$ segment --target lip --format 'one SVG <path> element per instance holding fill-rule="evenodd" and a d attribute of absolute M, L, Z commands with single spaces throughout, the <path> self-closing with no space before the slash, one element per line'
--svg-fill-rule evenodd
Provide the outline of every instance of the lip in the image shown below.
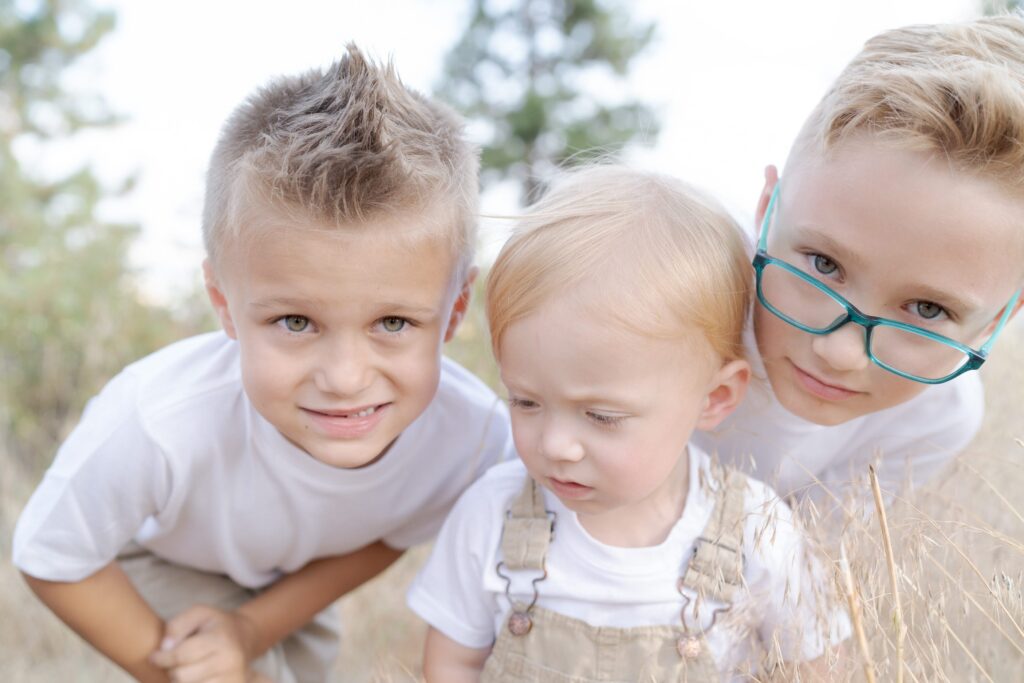
<path fill-rule="evenodd" d="M 343 410 L 338 409 L 320 410 L 305 408 L 300 408 L 309 418 L 315 427 L 325 435 L 332 438 L 345 439 L 355 439 L 363 437 L 370 433 L 381 421 L 390 407 L 390 402 L 381 404 L 374 404 Z M 370 408 L 375 408 L 373 413 L 363 416 L 355 415 Z"/>
<path fill-rule="evenodd" d="M 855 391 L 839 385 L 828 383 L 805 371 L 794 363 L 790 362 L 798 383 L 804 391 L 820 399 L 832 402 L 841 402 L 862 394 L 863 392 Z"/>
<path fill-rule="evenodd" d="M 566 499 L 578 499 L 584 497 L 594 490 L 593 488 L 576 482 L 556 479 L 556 478 L 549 477 L 547 481 L 551 489 L 559 498 Z"/>

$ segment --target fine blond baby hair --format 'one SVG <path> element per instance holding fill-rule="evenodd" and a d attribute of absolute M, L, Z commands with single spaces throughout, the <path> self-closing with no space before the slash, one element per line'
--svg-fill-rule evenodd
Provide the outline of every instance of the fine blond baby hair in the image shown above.
<path fill-rule="evenodd" d="M 233 112 L 224 126 L 209 165 L 203 220 L 204 243 L 211 261 L 215 264 L 226 242 L 260 223 L 258 212 L 268 210 L 314 224 L 319 228 L 353 228 L 397 212 L 443 207 L 448 217 L 441 229 L 447 231 L 462 272 L 471 264 L 477 223 L 478 157 L 476 148 L 463 138 L 463 120 L 451 109 L 404 86 L 390 63 L 382 66 L 367 59 L 354 44 L 347 45 L 347 54 L 325 71 L 315 69 L 301 75 L 278 78 L 254 93 Z"/>
<path fill-rule="evenodd" d="M 585 286 L 599 304 L 598 313 L 641 335 L 672 339 L 695 328 L 703 332 L 715 353 L 725 362 L 743 357 L 742 332 L 750 300 L 751 268 L 739 229 L 722 208 L 689 185 L 668 176 L 612 165 L 598 165 L 566 173 L 522 218 L 491 269 L 486 286 L 486 306 L 494 353 L 500 358 L 502 337 L 508 327 L 555 297 Z"/>
<path fill-rule="evenodd" d="M 1024 194 L 1024 18 L 1008 15 L 955 24 L 910 26 L 884 32 L 870 39 L 833 84 L 805 125 L 796 145 L 826 152 L 857 134 L 868 133 L 887 144 L 918 151 L 936 152 L 948 159 L 952 169 L 999 182 L 1017 195 Z"/>

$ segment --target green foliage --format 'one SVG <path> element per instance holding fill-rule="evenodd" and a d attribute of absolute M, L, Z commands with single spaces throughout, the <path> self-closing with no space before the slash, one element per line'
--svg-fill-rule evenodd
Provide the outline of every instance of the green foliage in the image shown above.
<path fill-rule="evenodd" d="M 514 177 L 522 184 L 524 199 L 536 198 L 543 176 L 555 167 L 584 160 L 591 154 L 608 155 L 636 137 L 652 142 L 659 129 L 653 113 L 645 104 L 614 97 L 603 99 L 597 95 L 619 90 L 633 61 L 651 42 L 654 25 L 633 26 L 623 6 L 608 6 L 598 0 L 473 0 L 470 19 L 464 34 L 446 57 L 444 78 L 437 95 L 464 113 L 483 133 L 483 182 Z"/>
<path fill-rule="evenodd" d="M 115 119 L 97 98 L 67 92 L 62 78 L 67 68 L 96 45 L 115 25 L 111 13 L 91 10 L 85 3 L 49 0 L 32 3 L 0 0 L 0 207 L 0 378 L 0 443 L 8 456 L 35 470 L 48 463 L 57 444 L 77 418 L 86 399 L 126 363 L 203 324 L 201 314 L 175 314 L 140 301 L 127 262 L 128 250 L 137 234 L 137 227 L 100 222 L 95 213 L 96 204 L 109 193 L 86 168 L 60 178 L 38 177 L 25 168 L 15 151 L 24 140 L 51 149 L 81 129 L 115 123 Z"/>

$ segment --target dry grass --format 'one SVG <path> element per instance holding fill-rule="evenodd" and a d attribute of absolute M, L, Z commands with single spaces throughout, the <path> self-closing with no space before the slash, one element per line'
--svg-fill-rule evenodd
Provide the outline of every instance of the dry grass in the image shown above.
<path fill-rule="evenodd" d="M 839 532 L 832 531 L 823 547 L 840 569 L 839 541 L 846 547 L 849 573 L 844 582 L 854 586 L 868 660 L 854 638 L 845 650 L 854 663 L 854 680 L 867 680 L 866 667 L 878 681 L 897 680 L 898 626 L 903 625 L 903 676 L 909 682 L 1018 681 L 1024 662 L 1024 501 L 1024 428 L 1019 407 L 1024 403 L 1024 324 L 1009 328 L 984 372 L 989 406 L 983 431 L 969 449 L 939 480 L 898 501 L 887 512 L 893 551 L 891 566 L 887 561 L 876 516 L 846 520 Z M 0 469 L 0 539 L 3 543 L 0 594 L 0 681 L 111 681 L 126 680 L 67 631 L 32 598 L 9 562 L 10 532 L 15 516 L 30 491 L 27 475 L 13 467 L 4 454 Z M 346 630 L 335 680 L 353 683 L 417 681 L 424 628 L 404 606 L 404 591 L 427 551 L 415 549 L 382 576 L 340 602 Z M 901 619 L 895 624 L 894 595 L 898 595 Z M 872 496 L 865 476 L 865 496 Z"/>

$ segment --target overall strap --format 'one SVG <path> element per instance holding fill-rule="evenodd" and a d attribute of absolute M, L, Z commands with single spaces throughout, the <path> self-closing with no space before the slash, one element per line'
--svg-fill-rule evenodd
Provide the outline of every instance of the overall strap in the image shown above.
<path fill-rule="evenodd" d="M 707 597 L 731 603 L 736 590 L 743 585 L 743 556 L 744 502 L 747 478 L 739 472 L 731 469 L 724 470 L 716 468 L 712 474 L 718 485 L 718 490 L 714 492 L 715 501 L 710 520 L 695 544 L 694 554 L 682 579 L 684 585 Z"/>
<path fill-rule="evenodd" d="M 522 490 L 508 510 L 504 524 L 501 545 L 504 564 L 507 568 L 514 570 L 526 569 L 543 570 L 547 552 L 552 535 L 553 521 L 548 517 L 544 504 L 543 492 L 531 477 L 527 476 Z"/>

